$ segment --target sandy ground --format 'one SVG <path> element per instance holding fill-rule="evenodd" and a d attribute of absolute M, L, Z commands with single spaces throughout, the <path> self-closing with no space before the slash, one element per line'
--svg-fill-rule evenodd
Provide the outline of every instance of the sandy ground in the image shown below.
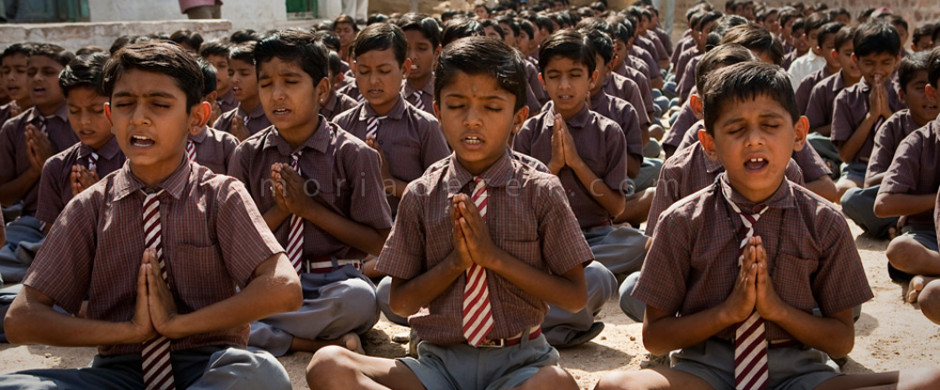
<path fill-rule="evenodd" d="M 884 250 L 888 242 L 871 239 L 850 222 L 875 298 L 864 305 L 861 317 L 856 324 L 856 345 L 842 371 L 850 373 L 878 372 L 903 368 L 940 365 L 940 359 L 934 352 L 940 353 L 940 328 L 923 317 L 917 308 L 902 302 L 902 286 L 891 282 L 885 270 Z M 599 316 L 606 324 L 605 330 L 593 341 L 579 347 L 561 351 L 561 364 L 573 374 L 582 388 L 591 389 L 603 373 L 621 370 L 635 370 L 650 364 L 641 343 L 641 325 L 632 321 L 621 312 L 615 301 L 610 301 Z M 16 346 L 0 343 L 0 373 L 36 368 L 70 368 L 86 366 L 90 362 L 95 350 L 91 348 L 64 348 L 41 346 Z M 399 357 L 405 354 L 407 346 L 391 342 L 390 337 L 407 329 L 383 320 L 362 339 L 367 353 L 374 356 Z M 304 370 L 312 354 L 296 353 L 280 358 L 289 373 L 295 389 L 305 389 Z"/>

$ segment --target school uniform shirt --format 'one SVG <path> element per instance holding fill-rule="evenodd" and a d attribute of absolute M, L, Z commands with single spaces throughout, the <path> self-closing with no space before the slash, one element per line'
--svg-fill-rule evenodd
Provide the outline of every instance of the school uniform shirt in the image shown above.
<path fill-rule="evenodd" d="M 31 107 L 19 115 L 8 120 L 0 129 L 0 183 L 7 183 L 29 170 L 31 166 L 26 141 L 25 131 L 28 124 L 32 124 L 40 130 L 43 117 L 36 107 Z M 52 146 L 53 154 L 61 152 L 79 141 L 68 122 L 66 106 L 64 104 L 52 115 L 45 117 L 47 134 Z M 34 216 L 37 210 L 38 190 L 38 179 L 22 198 L 23 216 Z"/>
<path fill-rule="evenodd" d="M 653 44 L 653 50 L 647 50 L 654 54 L 654 57 L 661 61 L 662 60 L 670 60 L 670 54 L 661 40 L 654 30 L 648 29 L 646 32 L 644 37 L 648 40 Z"/>
<path fill-rule="evenodd" d="M 639 117 L 641 126 L 648 125 L 651 123 L 649 115 L 643 108 L 646 107 L 640 93 L 638 85 L 630 79 L 624 76 L 612 72 L 609 77 L 604 82 L 602 90 L 609 95 L 620 98 L 629 102 L 636 109 Z"/>
<path fill-rule="evenodd" d="M 356 106 L 359 102 L 345 94 L 334 92 L 329 95 L 330 96 L 326 103 L 320 106 L 320 114 L 324 116 L 327 120 L 332 121 L 340 114 Z"/>
<path fill-rule="evenodd" d="M 831 171 L 816 150 L 807 141 L 801 150 L 793 152 L 791 157 L 799 166 L 802 171 L 804 180 L 808 183 L 815 181 L 825 176 L 829 176 Z"/>
<path fill-rule="evenodd" d="M 111 322 L 127 322 L 134 316 L 138 273 L 145 244 L 143 225 L 143 203 L 147 186 L 135 177 L 127 163 L 123 167 L 76 196 L 65 208 L 53 227 L 27 273 L 23 283 L 47 295 L 70 314 L 77 314 L 84 299 L 88 299 L 87 318 Z M 245 288 L 258 264 L 284 251 L 271 234 L 242 184 L 230 176 L 214 174 L 206 168 L 183 159 L 180 165 L 167 179 L 149 190 L 165 190 L 159 197 L 160 204 L 163 254 L 168 283 L 179 313 L 190 313 L 235 295 L 238 288 Z M 175 351 L 215 345 L 246 347 L 249 329 L 247 324 L 171 340 L 171 350 Z M 100 346 L 97 351 L 102 355 L 140 354 L 142 343 Z"/>
<path fill-rule="evenodd" d="M 893 159 L 883 178 L 878 194 L 912 194 L 917 195 L 937 193 L 940 186 L 940 178 L 937 173 L 937 165 L 940 161 L 940 117 L 913 132 L 902 140 L 896 151 Z M 907 216 L 907 224 L 913 226 L 933 229 L 933 211 L 928 211 L 921 213 Z"/>
<path fill-rule="evenodd" d="M 658 62 L 659 60 L 668 59 L 669 57 L 664 48 L 663 49 L 657 48 L 655 42 L 646 35 L 637 35 L 635 38 L 634 47 L 638 47 L 643 49 L 649 53 L 654 60 Z"/>
<path fill-rule="evenodd" d="M 217 99 L 221 112 L 224 113 L 232 110 L 238 107 L 239 103 L 231 90 L 230 90 Z"/>
<path fill-rule="evenodd" d="M 836 97 L 846 87 L 843 77 L 841 69 L 839 72 L 823 79 L 812 88 L 805 111 L 811 130 L 820 127 L 828 125 L 832 123 L 832 118 L 834 102 Z"/>
<path fill-rule="evenodd" d="M 447 156 L 449 152 L 447 144 L 436 118 L 408 103 L 402 97 L 380 122 L 375 137 L 386 156 L 391 175 L 405 182 L 409 182 L 421 176 L 424 171 L 435 162 Z M 364 102 L 338 116 L 334 121 L 340 127 L 364 142 L 367 136 L 369 119 L 377 115 L 368 102 Z M 391 210 L 397 210 L 399 198 L 389 195 L 387 199 Z"/>
<path fill-rule="evenodd" d="M 486 182 L 487 198 L 486 224 L 494 244 L 517 259 L 541 271 L 560 275 L 594 258 L 569 207 L 562 186 L 554 175 L 539 171 L 510 157 L 508 147 L 506 153 L 479 176 Z M 452 155 L 431 166 L 426 173 L 412 183 L 405 192 L 395 224 L 377 261 L 376 269 L 395 278 L 410 280 L 431 269 L 454 254 L 453 239 L 453 225 L 450 215 L 453 197 L 460 192 L 469 195 L 473 187 L 473 177 Z M 487 271 L 487 277 L 494 327 L 488 338 L 495 339 L 512 337 L 525 330 L 541 324 L 548 308 L 544 301 L 514 285 L 497 273 Z M 465 278 L 459 277 L 428 305 L 429 311 L 409 316 L 409 324 L 423 340 L 439 345 L 452 345 L 465 342 L 462 332 L 462 308 Z"/>
<path fill-rule="evenodd" d="M 795 96 L 798 109 L 801 114 L 805 114 L 811 93 L 816 84 L 831 75 L 827 67 L 823 66 L 821 69 L 803 78 L 796 89 Z"/>
<path fill-rule="evenodd" d="M 737 204 L 742 211 L 755 212 L 765 206 L 769 207 L 754 226 L 756 236 L 760 236 L 767 253 L 768 268 L 774 289 L 782 301 L 810 315 L 817 306 L 825 316 L 853 308 L 873 297 L 854 240 L 843 216 L 837 207 L 800 186 L 783 180 L 774 194 L 762 204 L 752 203 L 732 189 L 724 172 L 715 183 L 669 207 L 660 218 L 637 285 L 632 294 L 649 306 L 671 313 L 687 316 L 716 306 L 727 300 L 738 278 L 742 219 L 730 206 L 726 197 Z M 783 328 L 771 322 L 766 322 L 767 341 L 781 341 L 794 339 Z M 733 341 L 733 326 L 716 333 L 716 337 Z"/>
<path fill-rule="evenodd" d="M 211 127 L 220 131 L 231 133 L 232 122 L 237 114 L 244 120 L 247 118 L 245 125 L 250 134 L 254 134 L 272 125 L 266 116 L 262 104 L 259 104 L 249 112 L 245 110 L 239 105 L 237 108 L 224 113 L 217 119 Z"/>
<path fill-rule="evenodd" d="M 628 55 L 632 55 L 637 57 L 643 61 L 647 65 L 650 76 L 654 76 L 660 75 L 660 68 L 657 61 L 650 52 L 645 49 L 634 44 L 628 52 Z"/>
<path fill-rule="evenodd" d="M 627 76 L 629 72 L 628 72 L 627 68 L 631 68 L 645 75 L 649 75 L 650 79 L 655 78 L 651 72 L 650 74 L 649 66 L 642 60 L 632 55 L 628 54 L 627 58 L 618 65 L 614 72 L 623 76 Z"/>
<path fill-rule="evenodd" d="M 348 219 L 378 230 L 391 228 L 391 217 L 382 182 L 378 153 L 351 134 L 321 116 L 317 130 L 296 150 L 282 138 L 274 126 L 265 129 L 239 144 L 230 160 L 228 174 L 242 181 L 258 208 L 263 214 L 276 205 L 271 189 L 270 173 L 273 163 L 291 163 L 291 154 L 299 149 L 302 153 L 298 166 L 306 184 L 306 193 L 326 207 Z M 309 221 L 304 219 L 304 238 L 303 259 L 316 261 L 333 256 L 339 259 L 360 259 L 366 257 L 366 253 L 339 240 Z M 279 243 L 287 244 L 290 231 L 289 217 L 281 225 L 272 230 Z"/>
<path fill-rule="evenodd" d="M 636 157 L 642 160 L 643 156 L 643 150 L 642 137 L 639 120 L 638 112 L 630 103 L 625 100 L 609 95 L 602 90 L 590 97 L 589 109 L 594 112 L 613 121 L 621 126 L 625 136 L 627 153 Z M 546 107 L 553 103 L 549 102 Z"/>
<path fill-rule="evenodd" d="M 196 152 L 196 162 L 208 168 L 215 173 L 220 174 L 226 174 L 229 160 L 232 154 L 239 143 L 238 139 L 232 134 L 214 129 L 204 125 L 203 128 L 198 135 L 188 135 L 188 140 L 193 141 Z"/>
<path fill-rule="evenodd" d="M 807 76 L 817 71 L 821 68 L 825 67 L 826 61 L 824 57 L 816 55 L 811 49 L 807 53 L 793 61 L 788 69 L 791 83 L 794 91 L 798 89 L 800 82 Z"/>
<path fill-rule="evenodd" d="M 580 157 L 595 174 L 601 180 L 614 191 L 626 193 L 628 189 L 626 151 L 626 141 L 620 126 L 614 122 L 592 111 L 585 105 L 579 112 L 566 121 L 567 127 L 576 145 L 576 149 Z M 610 223 L 611 216 L 604 207 L 593 198 L 590 189 L 584 187 L 570 168 L 566 166 L 557 173 L 573 210 L 582 230 Z M 551 159 L 551 140 L 554 124 L 554 112 L 547 111 L 528 119 L 514 139 L 513 150 L 532 156 L 547 165 Z"/>
<path fill-rule="evenodd" d="M 694 123 L 695 123 L 699 120 L 695 115 L 688 100 L 685 100 L 681 106 L 677 118 L 666 133 L 661 141 L 663 145 L 670 145 L 678 148 L 682 143 L 683 139 Z"/>
<path fill-rule="evenodd" d="M 673 47 L 671 39 L 670 34 L 665 31 L 659 24 L 653 30 L 649 30 L 656 35 L 667 52 L 668 56 L 672 56 L 673 52 Z"/>
<path fill-rule="evenodd" d="M 434 115 L 433 108 L 434 92 L 433 88 L 434 82 L 433 76 L 421 90 L 414 89 L 408 84 L 407 80 L 402 80 L 401 94 L 404 99 L 409 103 L 417 107 L 417 101 L 419 97 L 424 107 L 423 111 L 433 116 Z"/>
<path fill-rule="evenodd" d="M 347 84 L 343 87 L 337 88 L 337 93 L 341 93 L 346 95 L 352 98 L 358 102 L 363 102 L 364 98 L 361 94 L 353 77 L 347 75 L 346 80 L 349 80 Z"/>
<path fill-rule="evenodd" d="M 654 232 L 659 216 L 667 209 L 681 199 L 715 183 L 717 176 L 725 170 L 721 163 L 708 157 L 701 143 L 696 142 L 690 146 L 678 151 L 664 162 L 648 216 L 646 231 L 649 235 Z M 785 177 L 793 183 L 804 185 L 802 171 L 791 157 L 785 170 Z"/>
<path fill-rule="evenodd" d="M 886 171 L 890 165 L 897 149 L 902 140 L 920 127 L 915 122 L 908 109 L 904 109 L 897 112 L 888 119 L 882 126 L 875 136 L 873 148 L 866 172 L 866 179 Z"/>
<path fill-rule="evenodd" d="M 687 101 L 695 85 L 695 70 L 703 55 L 692 57 L 684 71 L 683 76 L 677 82 L 677 92 L 681 101 Z"/>
<path fill-rule="evenodd" d="M 695 46 L 695 42 L 691 35 L 691 30 L 687 29 L 684 34 L 682 38 L 677 42 L 672 53 L 670 61 L 674 69 L 679 69 L 678 65 L 680 56 L 691 47 Z"/>
<path fill-rule="evenodd" d="M 118 170 L 123 166 L 126 159 L 115 138 L 111 137 L 102 147 L 96 150 L 80 142 L 49 158 L 43 167 L 38 189 L 38 206 L 35 217 L 39 220 L 50 225 L 54 222 L 69 201 L 73 198 L 71 174 L 74 165 L 80 165 L 89 169 L 89 160 L 93 152 L 98 155 L 95 170 L 99 178 L 103 178 L 112 172 Z"/>
<path fill-rule="evenodd" d="M 641 100 L 643 104 L 643 108 L 635 107 L 637 110 L 644 109 L 649 117 L 653 118 L 655 114 L 654 104 L 652 94 L 652 88 L 648 77 L 635 69 L 629 67 L 625 67 L 625 74 L 621 75 L 631 80 L 637 85 Z"/>
<path fill-rule="evenodd" d="M 864 78 L 856 84 L 845 89 L 836 96 L 832 117 L 831 139 L 838 147 L 850 138 L 869 111 L 869 94 L 871 90 L 870 84 Z M 886 118 L 881 118 L 873 126 L 865 142 L 851 162 L 858 162 L 867 163 L 873 147 L 874 136 Z M 896 112 L 907 107 L 899 99 L 897 85 L 892 81 L 886 81 L 885 86 L 891 111 Z"/>
<path fill-rule="evenodd" d="M 527 82 L 532 91 L 534 96 L 537 100 L 539 106 L 542 106 L 550 100 L 550 97 L 540 81 L 538 77 L 539 73 L 539 69 L 536 62 L 526 60 L 525 63 L 527 78 Z"/>
<path fill-rule="evenodd" d="M 12 114 L 14 110 L 18 108 L 15 100 L 1 106 L 0 107 L 0 125 L 4 124 L 5 122 L 13 116 Z"/>
<path fill-rule="evenodd" d="M 705 130 L 704 120 L 698 120 L 687 130 L 677 150 L 681 150 L 689 147 L 699 142 L 698 134 L 699 130 Z"/>
<path fill-rule="evenodd" d="M 698 57 L 702 55 L 698 48 L 693 41 L 693 44 L 690 46 L 679 56 L 675 70 L 676 82 L 678 84 L 686 74 L 686 70 L 693 58 Z"/>

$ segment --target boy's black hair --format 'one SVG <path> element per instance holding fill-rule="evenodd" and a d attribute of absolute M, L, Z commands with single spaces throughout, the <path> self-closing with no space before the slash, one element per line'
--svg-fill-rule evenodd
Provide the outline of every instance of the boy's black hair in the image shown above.
<path fill-rule="evenodd" d="M 742 25 L 745 25 L 749 23 L 746 18 L 738 15 L 724 15 L 719 19 L 705 38 L 705 50 L 706 52 L 719 45 L 722 39 L 731 28 Z"/>
<path fill-rule="evenodd" d="M 720 12 L 716 11 L 712 11 L 703 15 L 698 24 L 696 31 L 702 32 L 707 24 L 718 20 L 724 15 Z"/>
<path fill-rule="evenodd" d="M 516 21 L 519 27 L 520 31 L 520 35 L 524 33 L 531 39 L 535 39 L 535 33 L 536 29 L 534 24 L 530 21 L 526 19 L 522 18 L 517 18 Z M 520 48 L 521 50 L 525 50 L 525 48 Z"/>
<path fill-rule="evenodd" d="M 355 20 L 350 15 L 340 14 L 333 22 L 333 29 L 335 30 L 336 26 L 343 23 L 351 25 L 353 31 L 357 32 L 360 30 L 358 25 Z"/>
<path fill-rule="evenodd" d="M 781 10 L 779 17 L 779 21 L 781 26 L 785 26 L 787 22 L 791 19 L 800 19 L 802 15 L 797 12 L 794 8 L 790 7 L 786 7 Z"/>
<path fill-rule="evenodd" d="M 304 31 L 288 29 L 276 32 L 268 36 L 256 45 L 253 53 L 256 72 L 260 72 L 261 64 L 276 58 L 286 62 L 293 62 L 312 78 L 315 87 L 322 79 L 329 77 L 329 56 L 328 51 L 322 43 L 315 39 L 314 35 Z"/>
<path fill-rule="evenodd" d="M 866 20 L 871 17 L 872 13 L 875 11 L 875 7 L 869 7 L 860 11 L 857 17 L 857 20 L 860 21 Z"/>
<path fill-rule="evenodd" d="M 45 56 L 60 64 L 64 67 L 75 57 L 73 53 L 57 45 L 49 43 L 36 43 L 31 46 L 30 57 L 37 56 Z"/>
<path fill-rule="evenodd" d="M 816 12 L 804 19 L 804 33 L 808 36 L 812 30 L 818 30 L 824 25 L 830 22 L 828 14 L 820 12 Z"/>
<path fill-rule="evenodd" d="M 366 23 L 367 26 L 372 24 L 381 23 L 385 23 L 389 21 L 389 16 L 382 13 L 373 13 L 367 16 Z"/>
<path fill-rule="evenodd" d="M 934 26 L 932 36 L 932 41 L 934 42 L 935 46 L 940 46 L 940 22 L 939 22 Z"/>
<path fill-rule="evenodd" d="M 110 54 L 104 49 L 100 47 L 92 45 L 88 45 L 80 48 L 74 53 L 76 57 L 80 56 L 89 55 L 95 53 L 106 53 Z"/>
<path fill-rule="evenodd" d="M 448 20 L 453 18 L 457 16 L 458 13 L 459 12 L 451 9 L 449 9 L 441 13 L 441 19 L 444 20 Z"/>
<path fill-rule="evenodd" d="M 817 33 L 817 46 L 821 48 L 824 42 L 828 36 L 837 34 L 844 26 L 842 23 L 836 22 L 830 22 L 820 27 Z"/>
<path fill-rule="evenodd" d="M 259 41 L 260 37 L 258 33 L 251 29 L 246 29 L 240 30 L 234 32 L 230 35 L 229 40 L 233 45 L 237 45 L 250 42 Z"/>
<path fill-rule="evenodd" d="M 20 43 L 15 43 L 5 48 L 0 56 L 0 60 L 8 56 L 19 54 L 27 57 L 31 54 L 32 50 L 33 43 L 27 42 L 18 42 Z"/>
<path fill-rule="evenodd" d="M 797 18 L 794 22 L 791 27 L 790 32 L 791 30 L 791 35 L 795 32 L 804 32 L 805 19 L 801 18 Z"/>
<path fill-rule="evenodd" d="M 228 58 L 229 54 L 230 46 L 228 42 L 222 39 L 215 39 L 203 43 L 199 48 L 199 55 L 204 58 L 207 58 L 209 56 L 220 56 Z"/>
<path fill-rule="evenodd" d="M 320 41 L 330 50 L 335 51 L 339 51 L 341 46 L 339 38 L 337 34 L 331 30 L 318 30 L 316 31 L 311 31 L 315 38 Z"/>
<path fill-rule="evenodd" d="M 567 58 L 586 66 L 588 73 L 592 73 L 596 68 L 596 51 L 588 38 L 576 31 L 567 29 L 556 32 L 549 36 L 539 49 L 539 66 L 540 72 L 544 72 L 550 61 L 558 57 Z"/>
<path fill-rule="evenodd" d="M 190 112 L 191 107 L 199 104 L 203 96 L 204 82 L 201 70 L 194 56 L 190 54 L 175 44 L 164 42 L 146 42 L 126 46 L 113 55 L 105 65 L 102 78 L 102 83 L 105 96 L 112 97 L 116 83 L 128 70 L 135 69 L 162 74 L 168 76 L 174 80 L 176 86 L 186 95 L 186 113 Z"/>
<path fill-rule="evenodd" d="M 458 40 L 445 47 L 439 57 L 435 71 L 434 88 L 434 99 L 440 104 L 441 92 L 443 88 L 450 84 L 459 73 L 470 75 L 486 75 L 494 78 L 500 87 L 515 96 L 514 112 L 525 106 L 526 100 L 527 77 L 523 60 L 519 52 L 511 48 L 502 41 L 488 37 L 474 36 Z"/>
<path fill-rule="evenodd" d="M 704 113 L 704 122 L 707 133 L 714 135 L 714 125 L 719 116 L 746 101 L 754 99 L 760 96 L 765 96 L 779 103 L 791 116 L 792 123 L 796 123 L 800 117 L 790 79 L 787 72 L 780 67 L 775 65 L 756 62 L 747 62 L 734 64 L 720 69 L 708 76 L 702 92 Z"/>
<path fill-rule="evenodd" d="M 629 44 L 634 34 L 633 26 L 631 22 L 625 18 L 618 16 L 611 16 L 606 19 L 608 27 L 609 25 L 610 30 L 606 31 L 614 41 L 619 40 L 625 44 Z"/>
<path fill-rule="evenodd" d="M 918 52 L 907 56 L 902 59 L 898 68 L 898 80 L 901 89 L 907 92 L 907 86 L 914 78 L 918 71 L 928 71 L 928 52 Z"/>
<path fill-rule="evenodd" d="M 200 68 L 204 80 L 203 97 L 205 97 L 217 90 L 217 69 L 210 63 L 202 57 L 197 57 L 196 60 Z"/>
<path fill-rule="evenodd" d="M 336 75 L 342 73 L 342 60 L 336 51 L 330 50 L 328 55 L 329 57 L 328 62 L 329 62 L 328 66 L 331 77 Z"/>
<path fill-rule="evenodd" d="M 696 66 L 695 71 L 695 84 L 698 91 L 703 91 L 709 74 L 720 68 L 742 62 L 759 62 L 759 59 L 748 49 L 738 44 L 732 43 L 718 46 L 709 51 L 703 56 Z"/>
<path fill-rule="evenodd" d="M 407 13 L 397 20 L 397 25 L 404 31 L 414 30 L 420 32 L 432 45 L 434 49 L 439 46 L 441 42 L 441 27 L 435 19 L 423 14 L 413 13 Z"/>
<path fill-rule="evenodd" d="M 834 41 L 834 48 L 838 51 L 848 43 L 852 45 L 855 31 L 855 27 L 851 26 L 844 26 L 836 33 Z M 828 53 L 825 54 L 828 55 Z"/>
<path fill-rule="evenodd" d="M 198 51 L 204 41 L 202 35 L 197 32 L 192 31 L 187 29 L 182 29 L 176 31 L 170 35 L 169 39 L 174 42 L 178 44 L 185 44 L 193 48 Z"/>
<path fill-rule="evenodd" d="M 97 94 L 103 96 L 107 96 L 104 92 L 102 86 L 102 74 L 103 68 L 109 57 L 108 54 L 101 52 L 78 56 L 68 63 L 59 75 L 59 85 L 64 95 L 68 96 L 69 92 L 74 89 L 80 87 L 92 89 Z"/>
<path fill-rule="evenodd" d="M 585 27 L 578 29 L 578 32 L 588 39 L 595 50 L 596 54 L 600 55 L 606 64 L 610 63 L 613 58 L 614 52 L 614 44 L 612 39 L 608 35 L 598 28 Z M 584 22 L 583 22 L 578 24 L 580 25 Z"/>
<path fill-rule="evenodd" d="M 549 34 L 554 32 L 554 25 L 551 20 L 547 15 L 539 14 L 530 20 L 536 25 L 538 29 L 543 29 L 548 30 Z"/>
<path fill-rule="evenodd" d="M 940 81 L 940 46 L 938 46 L 933 48 L 930 52 L 927 60 L 928 78 L 928 82 L 935 88 L 940 87 L 940 85 L 938 85 L 938 81 Z"/>
<path fill-rule="evenodd" d="M 351 46 L 355 58 L 373 50 L 381 51 L 391 49 L 399 65 L 405 62 L 407 54 L 407 43 L 402 29 L 395 25 L 384 23 L 376 23 L 368 26 L 359 33 Z"/>
<path fill-rule="evenodd" d="M 229 54 L 229 60 L 239 60 L 253 65 L 257 65 L 254 59 L 254 52 L 257 45 L 257 41 L 250 41 L 234 45 L 230 47 Z"/>
<path fill-rule="evenodd" d="M 907 21 L 900 15 L 889 14 L 885 16 L 886 21 L 894 26 L 899 26 L 903 27 L 907 31 L 909 31 L 909 25 Z"/>
<path fill-rule="evenodd" d="M 936 25 L 929 23 L 916 27 L 912 34 L 912 43 L 916 44 L 920 40 L 924 37 L 928 37 L 932 38 Z"/>
<path fill-rule="evenodd" d="M 484 29 L 490 27 L 494 29 L 499 35 L 500 39 L 504 39 L 505 35 L 501 28 L 495 20 L 491 19 L 485 19 L 479 21 L 480 27 Z"/>
<path fill-rule="evenodd" d="M 507 15 L 503 15 L 496 18 L 497 25 L 502 24 L 506 24 L 510 29 L 516 38 L 520 33 L 520 29 L 518 24 L 513 17 Z M 500 29 L 502 29 L 500 25 Z"/>
<path fill-rule="evenodd" d="M 750 50 L 765 54 L 770 58 L 773 64 L 780 65 L 783 59 L 783 49 L 781 44 L 772 34 L 762 27 L 750 24 L 747 24 L 734 27 L 728 30 L 719 44 L 736 43 L 742 45 Z"/>
<path fill-rule="evenodd" d="M 899 55 L 901 42 L 897 31 L 890 25 L 880 22 L 866 22 L 856 28 L 855 34 L 853 38 L 854 55 L 859 58 L 874 54 L 886 53 L 893 56 Z"/>
<path fill-rule="evenodd" d="M 450 20 L 444 24 L 444 27 L 442 33 L 441 45 L 445 46 L 461 38 L 475 36 L 484 36 L 485 34 L 481 25 L 475 20 L 467 18 L 459 18 L 459 17 Z"/>

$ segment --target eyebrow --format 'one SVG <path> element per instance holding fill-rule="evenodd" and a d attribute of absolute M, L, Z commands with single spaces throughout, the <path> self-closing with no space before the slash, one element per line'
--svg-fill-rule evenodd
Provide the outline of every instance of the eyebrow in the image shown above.
<path fill-rule="evenodd" d="M 121 91 L 117 91 L 113 93 L 113 97 L 138 97 L 138 96 L 146 98 L 161 98 L 176 99 L 176 96 L 167 92 L 158 91 L 148 92 L 141 95 L 136 95 L 129 92 Z"/>
<path fill-rule="evenodd" d="M 450 97 L 457 98 L 462 98 L 469 99 L 470 97 L 461 93 L 457 92 L 450 92 L 443 95 L 444 98 Z M 508 101 L 508 99 L 502 96 L 498 95 L 488 95 L 480 97 L 481 99 L 488 100 L 493 100 Z"/>

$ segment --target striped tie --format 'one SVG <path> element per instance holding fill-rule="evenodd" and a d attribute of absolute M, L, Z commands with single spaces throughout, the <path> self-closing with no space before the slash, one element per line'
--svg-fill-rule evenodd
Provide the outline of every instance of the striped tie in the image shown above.
<path fill-rule="evenodd" d="M 369 118 L 367 125 L 366 140 L 370 137 L 377 137 L 377 131 L 379 130 L 379 126 L 381 121 L 387 118 L 387 116 L 377 116 L 377 115 Z"/>
<path fill-rule="evenodd" d="M 142 358 L 142 369 L 145 386 L 149 390 L 158 390 L 175 389 L 175 385 L 170 357 L 170 340 L 162 335 L 143 343 Z M 155 249 L 160 269 L 164 282 L 168 283 L 166 268 L 163 256 L 161 237 L 162 233 L 160 217 L 160 203 L 158 198 L 164 191 L 160 191 L 152 194 L 146 194 L 143 206 L 144 213 L 143 218 L 146 247 Z"/>
<path fill-rule="evenodd" d="M 466 270 L 466 281 L 463 300 L 463 335 L 471 346 L 478 346 L 485 340 L 487 335 L 492 331 L 495 325 L 492 316 L 492 310 L 488 290 L 486 272 L 484 268 L 475 263 Z M 487 207 L 487 195 L 485 181 L 478 177 L 474 177 L 475 186 L 471 198 L 479 211 L 481 217 L 486 221 Z"/>
<path fill-rule="evenodd" d="M 301 272 L 304 236 L 304 232 L 303 219 L 297 215 L 291 215 L 290 222 L 290 227 L 288 239 L 288 244 L 286 250 L 289 258 L 295 270 L 299 273 Z M 298 151 L 291 154 L 291 168 L 299 174 L 302 174 L 298 163 L 302 152 Z"/>
<path fill-rule="evenodd" d="M 425 105 L 422 98 L 423 91 L 419 90 L 417 90 L 411 95 L 415 98 L 414 102 L 414 106 L 420 110 L 425 110 Z"/>
<path fill-rule="evenodd" d="M 96 152 L 91 152 L 88 157 L 88 167 L 87 165 L 88 170 L 93 172 L 96 171 L 97 164 L 99 156 Z"/>
<path fill-rule="evenodd" d="M 48 120 L 46 117 L 44 117 L 40 116 L 39 124 L 38 128 L 41 133 L 48 136 L 47 124 Z"/>
<path fill-rule="evenodd" d="M 191 140 L 187 140 L 186 149 L 186 154 L 190 162 L 196 162 L 197 154 L 195 146 L 193 141 Z"/>
<path fill-rule="evenodd" d="M 768 380 L 767 340 L 765 322 L 755 310 L 744 322 L 736 326 L 734 344 L 735 382 L 737 390 L 761 390 L 766 388 Z M 738 260 L 739 266 L 743 263 L 745 249 L 750 238 L 754 236 L 754 226 L 764 212 L 769 209 L 766 205 L 757 213 L 751 214 L 742 212 L 738 206 L 728 198 L 725 198 L 731 207 L 741 218 L 746 233 L 740 244 L 741 254 Z"/>

